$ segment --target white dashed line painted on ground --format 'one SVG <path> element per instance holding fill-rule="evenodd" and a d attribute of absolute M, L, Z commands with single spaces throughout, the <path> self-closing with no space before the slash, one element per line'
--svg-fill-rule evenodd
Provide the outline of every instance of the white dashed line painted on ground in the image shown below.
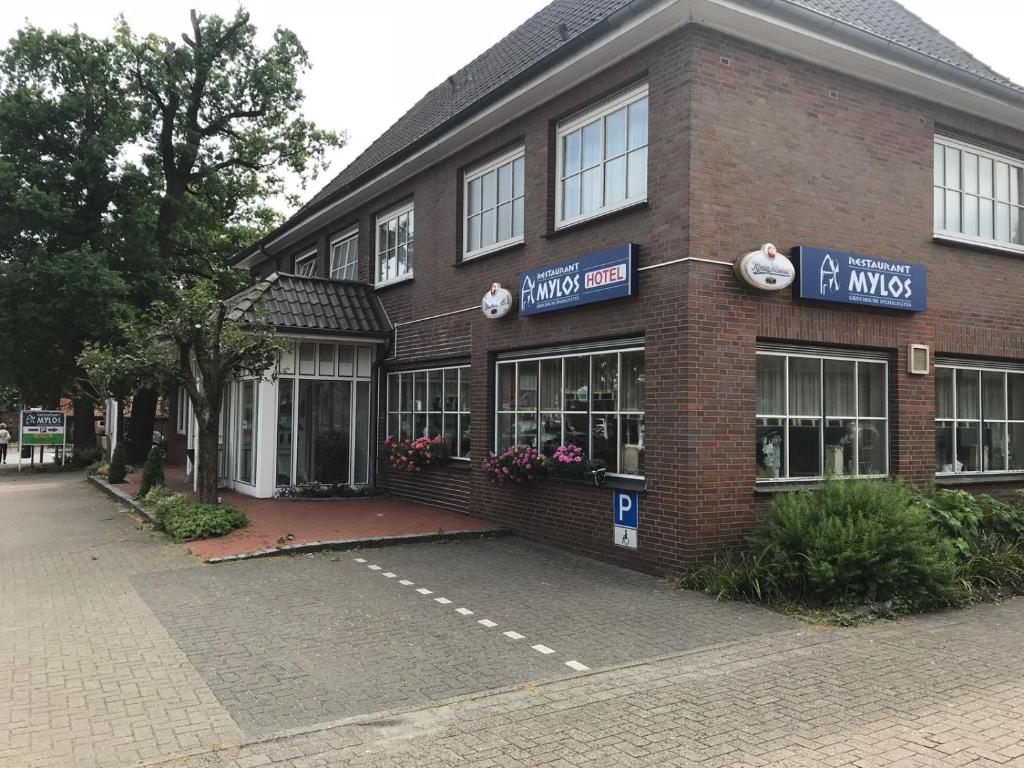
<path fill-rule="evenodd" d="M 437 597 L 439 598 L 434 598 L 435 601 L 443 605 L 451 604 L 452 601 L 446 598 L 442 597 Z"/>
<path fill-rule="evenodd" d="M 488 619 L 482 619 L 477 622 L 478 623 L 485 627 L 490 628 L 497 626 L 497 623 L 492 621 Z"/>
<path fill-rule="evenodd" d="M 406 579 L 401 579 L 398 583 L 402 585 L 409 586 L 414 585 L 414 582 Z"/>
<path fill-rule="evenodd" d="M 578 672 L 589 671 L 590 668 L 583 664 L 575 660 L 565 661 L 565 665 Z"/>
<path fill-rule="evenodd" d="M 416 591 L 421 594 L 426 595 L 433 594 L 431 590 L 424 588 L 418 588 Z"/>
<path fill-rule="evenodd" d="M 381 575 L 383 575 L 387 578 L 396 578 L 397 574 L 390 572 L 386 572 Z"/>
<path fill-rule="evenodd" d="M 464 616 L 473 615 L 474 612 L 464 607 L 461 607 L 454 609 L 459 613 Z"/>
<path fill-rule="evenodd" d="M 513 640 L 517 640 L 524 639 L 525 636 L 514 631 L 507 631 L 502 633 L 507 637 Z"/>
<path fill-rule="evenodd" d="M 354 558 L 355 562 L 360 563 L 364 563 L 367 561 L 363 558 Z"/>
<path fill-rule="evenodd" d="M 537 644 L 530 647 L 534 650 L 542 654 L 546 655 L 556 653 L 553 649 L 541 644 Z"/>
<path fill-rule="evenodd" d="M 381 570 L 381 566 L 372 564 L 367 566 L 370 570 L 378 571 Z"/>

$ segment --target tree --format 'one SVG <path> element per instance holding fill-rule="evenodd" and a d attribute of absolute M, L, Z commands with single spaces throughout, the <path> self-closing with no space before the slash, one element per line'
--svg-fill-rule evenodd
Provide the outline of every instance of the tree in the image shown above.
<path fill-rule="evenodd" d="M 117 44 L 124 53 L 133 93 L 141 102 L 147 128 L 144 137 L 150 170 L 163 180 L 155 236 L 159 256 L 179 277 L 215 278 L 226 259 L 270 229 L 277 218 L 264 201 L 283 192 L 286 171 L 304 179 L 315 176 L 323 166 L 326 149 L 342 145 L 341 137 L 315 126 L 300 114 L 305 95 L 298 86 L 298 77 L 309 65 L 307 53 L 292 31 L 276 29 L 272 45 L 264 49 L 256 45 L 256 28 L 241 7 L 232 20 L 191 12 L 191 28 L 179 44 L 155 35 L 138 38 L 122 18 L 116 33 Z M 133 406 L 131 442 L 149 441 L 155 397 L 143 390 L 135 399 L 148 405 L 147 419 L 139 418 Z"/>
<path fill-rule="evenodd" d="M 251 308 L 219 298 L 233 286 L 241 288 L 243 276 L 223 268 L 217 278 L 194 278 L 180 285 L 169 300 L 156 302 L 144 317 L 125 326 L 123 330 L 127 342 L 124 347 L 89 347 L 81 362 L 98 382 L 132 374 L 141 384 L 158 378 L 181 383 L 188 393 L 198 425 L 197 487 L 200 502 L 217 503 L 218 433 L 225 388 L 232 378 L 239 376 L 266 376 L 278 360 L 284 344 L 275 335 L 275 329 L 258 303 Z"/>

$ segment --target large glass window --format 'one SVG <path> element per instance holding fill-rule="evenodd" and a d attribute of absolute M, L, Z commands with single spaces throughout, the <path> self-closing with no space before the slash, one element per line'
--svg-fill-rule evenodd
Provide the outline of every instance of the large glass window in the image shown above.
<path fill-rule="evenodd" d="M 1024 251 L 1024 160 L 1006 156 L 990 150 L 936 135 L 934 142 L 933 185 L 934 233 L 960 239 L 1000 245 Z"/>
<path fill-rule="evenodd" d="M 296 482 L 350 483 L 351 413 L 352 382 L 311 379 L 299 379 L 298 384 L 298 440 L 296 458 Z"/>
<path fill-rule="evenodd" d="M 644 84 L 605 103 L 595 109 L 559 124 L 557 134 L 557 162 L 556 221 L 558 225 L 565 225 L 645 200 L 647 196 L 648 87 Z"/>
<path fill-rule="evenodd" d="M 250 484 L 254 482 L 255 470 L 255 443 L 256 427 L 255 423 L 256 409 L 256 381 L 251 379 L 240 381 L 239 420 L 239 455 L 238 480 Z"/>
<path fill-rule="evenodd" d="M 805 354 L 757 353 L 755 462 L 758 480 L 818 478 L 824 476 L 885 475 L 888 471 L 887 367 L 886 362 Z"/>
<path fill-rule="evenodd" d="M 522 242 L 524 227 L 524 149 L 521 147 L 466 173 L 464 184 L 464 258 L 468 259 L 511 244 Z"/>
<path fill-rule="evenodd" d="M 470 387 L 470 366 L 449 367 L 387 374 L 387 435 L 400 439 L 408 438 L 445 436 L 453 458 L 468 458 L 470 453 L 471 416 L 469 399 Z"/>
<path fill-rule="evenodd" d="M 330 265 L 329 274 L 332 279 L 345 280 L 358 280 L 358 231 L 352 230 L 332 240 L 330 246 Z"/>
<path fill-rule="evenodd" d="M 290 484 L 292 469 L 293 414 L 294 380 L 290 378 L 281 378 L 278 383 L 278 406 L 277 429 L 276 464 L 276 485 L 286 485 Z"/>
<path fill-rule="evenodd" d="M 580 446 L 590 458 L 604 459 L 610 473 L 642 477 L 644 473 L 644 349 L 638 348 L 585 354 L 555 355 L 497 363 L 496 373 L 496 424 L 495 447 L 499 452 L 515 444 L 532 446 L 550 456 L 559 445 L 572 444 Z"/>
<path fill-rule="evenodd" d="M 937 365 L 935 369 L 936 457 L 936 474 L 1024 471 L 1024 372 L 986 369 L 955 365 Z"/>
<path fill-rule="evenodd" d="M 381 285 L 412 277 L 413 272 L 414 222 L 414 205 L 410 202 L 377 217 L 376 244 L 376 284 Z"/>

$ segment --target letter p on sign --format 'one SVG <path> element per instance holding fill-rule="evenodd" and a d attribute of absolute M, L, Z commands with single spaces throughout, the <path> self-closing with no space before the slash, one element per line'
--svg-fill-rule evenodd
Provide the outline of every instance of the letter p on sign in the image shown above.
<path fill-rule="evenodd" d="M 613 493 L 613 500 L 614 526 L 636 529 L 638 526 L 638 495 L 636 491 L 631 491 L 615 490 Z"/>

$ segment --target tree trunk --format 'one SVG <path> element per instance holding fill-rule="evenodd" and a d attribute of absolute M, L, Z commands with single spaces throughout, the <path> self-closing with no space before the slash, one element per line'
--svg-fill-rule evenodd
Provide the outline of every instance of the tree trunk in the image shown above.
<path fill-rule="evenodd" d="M 144 462 L 152 445 L 152 439 L 154 427 L 157 401 L 157 393 L 154 389 L 141 388 L 134 393 L 132 400 L 132 413 L 126 436 L 127 461 L 135 465 Z"/>
<path fill-rule="evenodd" d="M 196 470 L 197 474 L 197 492 L 199 501 L 211 504 L 217 503 L 218 490 L 217 486 L 218 464 L 218 434 L 217 421 L 214 420 L 212 429 L 202 424 L 199 425 L 198 443 L 198 453 Z"/>
<path fill-rule="evenodd" d="M 73 444 L 76 451 L 96 447 L 95 421 L 94 416 L 94 401 L 90 398 L 82 397 L 74 399 L 74 421 Z"/>

